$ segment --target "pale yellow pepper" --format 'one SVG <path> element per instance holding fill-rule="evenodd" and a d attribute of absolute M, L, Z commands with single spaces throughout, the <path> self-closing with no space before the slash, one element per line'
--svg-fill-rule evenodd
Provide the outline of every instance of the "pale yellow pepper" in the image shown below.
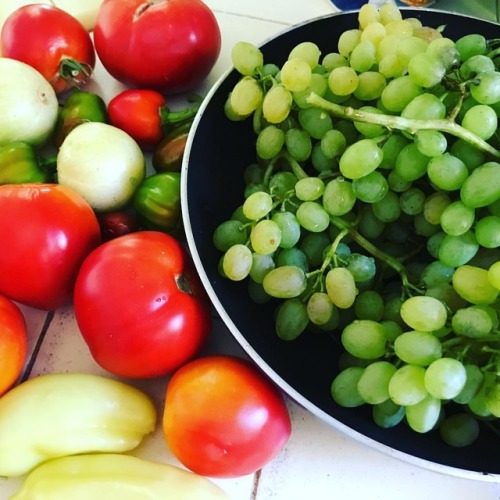
<path fill-rule="evenodd" d="M 75 373 L 59 373 L 39 376 L 18 385 L 0 398 L 0 476 L 17 476 L 25 474 L 41 463 L 53 458 L 75 454 L 97 452 L 123 452 L 131 450 L 138 446 L 146 435 L 154 430 L 157 418 L 157 411 L 151 399 L 144 393 L 131 385 L 103 376 Z"/>
<path fill-rule="evenodd" d="M 206 500 L 229 499 L 228 495 L 209 479 L 172 465 L 150 461 L 129 455 L 111 454 L 90 454 L 55 459 L 40 465 L 29 474 L 18 492 L 12 496 L 11 500 L 98 500 Z"/>

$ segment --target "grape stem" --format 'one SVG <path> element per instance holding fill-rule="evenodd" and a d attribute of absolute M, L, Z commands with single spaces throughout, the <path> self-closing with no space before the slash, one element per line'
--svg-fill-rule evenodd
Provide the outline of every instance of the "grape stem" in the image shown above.
<path fill-rule="evenodd" d="M 426 120 L 416 119 L 411 119 L 400 116 L 396 116 L 384 114 L 376 114 L 371 112 L 359 110 L 349 106 L 343 106 L 329 101 L 321 97 L 312 91 L 307 98 L 308 103 L 336 117 L 349 119 L 353 121 L 368 123 L 383 126 L 390 130 L 395 129 L 405 131 L 411 134 L 415 134 L 418 130 L 432 129 L 447 133 L 461 139 L 496 158 L 500 158 L 500 151 L 495 148 L 488 143 L 460 125 L 451 119 L 430 119 Z"/>

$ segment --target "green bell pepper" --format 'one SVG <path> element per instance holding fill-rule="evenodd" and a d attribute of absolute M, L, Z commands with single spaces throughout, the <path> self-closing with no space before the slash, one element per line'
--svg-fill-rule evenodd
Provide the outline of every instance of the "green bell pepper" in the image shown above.
<path fill-rule="evenodd" d="M 16 386 L 0 398 L 0 476 L 10 477 L 23 475 L 47 460 L 69 455 L 96 452 L 120 453 L 136 448 L 147 434 L 153 432 L 157 418 L 156 407 L 147 395 L 135 387 L 108 377 L 79 373 L 59 373 L 35 377 Z"/>
<path fill-rule="evenodd" d="M 10 500 L 29 500 L 33 499 L 44 500 L 144 500 L 228 500 L 229 496 L 211 480 L 176 466 L 147 460 L 128 455 L 114 454 L 86 454 L 77 456 L 62 457 L 46 462 L 35 469 L 28 475 L 19 491 L 12 496 Z"/>
<path fill-rule="evenodd" d="M 174 171 L 180 171 L 188 135 L 193 121 L 188 121 L 172 129 L 167 133 L 154 150 L 152 157 L 152 165 L 157 172 Z"/>
<path fill-rule="evenodd" d="M 71 130 L 80 124 L 86 122 L 95 122 L 108 123 L 108 116 L 106 104 L 100 96 L 94 93 L 75 90 L 66 100 L 60 110 L 56 124 L 54 134 L 54 144 L 58 149 Z"/>
<path fill-rule="evenodd" d="M 180 172 L 162 172 L 147 177 L 135 191 L 133 199 L 133 206 L 141 221 L 142 225 L 149 229 L 155 229 L 168 231 L 177 229 L 180 223 L 181 219 L 180 186 Z"/>
<path fill-rule="evenodd" d="M 32 146 L 23 142 L 13 142 L 0 146 L 0 184 L 15 184 L 35 182 L 48 182 L 51 177 L 50 173 L 42 167 L 42 163 Z"/>

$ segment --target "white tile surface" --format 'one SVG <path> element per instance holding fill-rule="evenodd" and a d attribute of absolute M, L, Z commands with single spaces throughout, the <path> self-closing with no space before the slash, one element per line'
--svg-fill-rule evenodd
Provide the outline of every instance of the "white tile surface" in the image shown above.
<path fill-rule="evenodd" d="M 413 466 L 368 448 L 340 434 L 287 398 L 293 422 L 293 432 L 290 440 L 275 459 L 257 474 L 231 480 L 216 480 L 235 500 L 291 500 L 308 499 L 321 500 L 338 499 L 409 500 L 436 497 L 442 500 L 500 500 L 500 484 L 492 482 L 479 482 L 443 475 Z M 334 10 L 328 0 L 205 0 L 217 16 L 222 30 L 223 46 L 221 57 L 200 92 L 204 93 L 230 65 L 229 52 L 234 43 L 241 39 L 259 43 L 296 22 L 326 14 Z M 30 375 L 52 372 L 78 371 L 104 373 L 93 361 L 78 331 L 71 308 L 67 307 L 56 311 L 44 336 Z M 155 434 L 148 437 L 136 452 L 139 456 L 178 464 L 166 446 L 159 430 Z M 216 320 L 216 328 L 207 352 L 244 354 L 220 320 Z M 24 307 L 30 333 L 30 348 L 32 352 L 44 327 L 47 314 Z M 96 80 L 89 88 L 101 93 L 108 100 L 123 87 L 114 81 L 98 66 Z M 152 381 L 135 383 L 153 397 L 161 411 L 167 379 L 163 378 Z M 0 499 L 8 498 L 19 486 L 21 479 L 0 479 Z"/>

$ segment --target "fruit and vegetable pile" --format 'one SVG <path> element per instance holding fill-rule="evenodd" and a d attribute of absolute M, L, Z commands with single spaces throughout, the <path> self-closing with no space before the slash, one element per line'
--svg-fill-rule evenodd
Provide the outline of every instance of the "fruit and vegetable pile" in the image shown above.
<path fill-rule="evenodd" d="M 255 160 L 244 170 L 245 188 L 240 206 L 213 231 L 214 246 L 221 252 L 219 272 L 229 280 L 244 281 L 251 298 L 258 303 L 275 302 L 275 333 L 286 342 L 315 330 L 334 337 L 345 349 L 330 390 L 334 402 L 345 407 L 370 406 L 375 423 L 387 429 L 402 422 L 418 433 L 436 432 L 451 446 L 463 447 L 475 441 L 483 425 L 499 433 L 500 401 L 500 138 L 497 131 L 500 108 L 500 43 L 476 33 L 450 40 L 445 26 L 423 26 L 419 19 L 406 17 L 391 3 L 378 8 L 368 3 L 359 10 L 359 27 L 345 30 L 327 54 L 308 39 L 293 47 L 281 66 L 265 59 L 260 49 L 246 42 L 237 42 L 232 51 L 233 65 L 241 75 L 228 96 L 224 111 L 230 121 L 251 120 L 255 134 Z"/>
<path fill-rule="evenodd" d="M 143 498 L 208 499 L 228 496 L 207 477 L 233 477 L 253 473 L 265 465 L 284 446 L 292 430 L 284 397 L 254 365 L 238 357 L 200 355 L 212 331 L 211 307 L 184 244 L 180 203 L 180 171 L 187 135 L 203 98 L 192 94 L 206 77 L 219 57 L 221 39 L 216 17 L 201 0 L 175 0 L 155 2 L 105 0 L 95 7 L 95 20 L 84 26 L 75 15 L 47 3 L 24 3 L 6 16 L 0 31 L 0 227 L 2 238 L 0 271 L 0 477 L 27 476 L 21 488 L 12 498 Z M 49 312 L 72 304 L 78 329 L 96 363 L 110 376 L 60 372 L 29 377 L 28 329 L 20 304 Z M 135 449 L 158 427 L 164 434 L 166 445 L 185 468 L 152 462 L 126 454 Z M 85 89 L 92 80 L 97 58 L 114 78 L 126 87 L 107 102 L 98 94 Z M 165 401 L 160 409 L 133 381 L 165 377 Z M 166 102 L 171 94 L 186 93 L 187 109 L 171 110 Z"/>

